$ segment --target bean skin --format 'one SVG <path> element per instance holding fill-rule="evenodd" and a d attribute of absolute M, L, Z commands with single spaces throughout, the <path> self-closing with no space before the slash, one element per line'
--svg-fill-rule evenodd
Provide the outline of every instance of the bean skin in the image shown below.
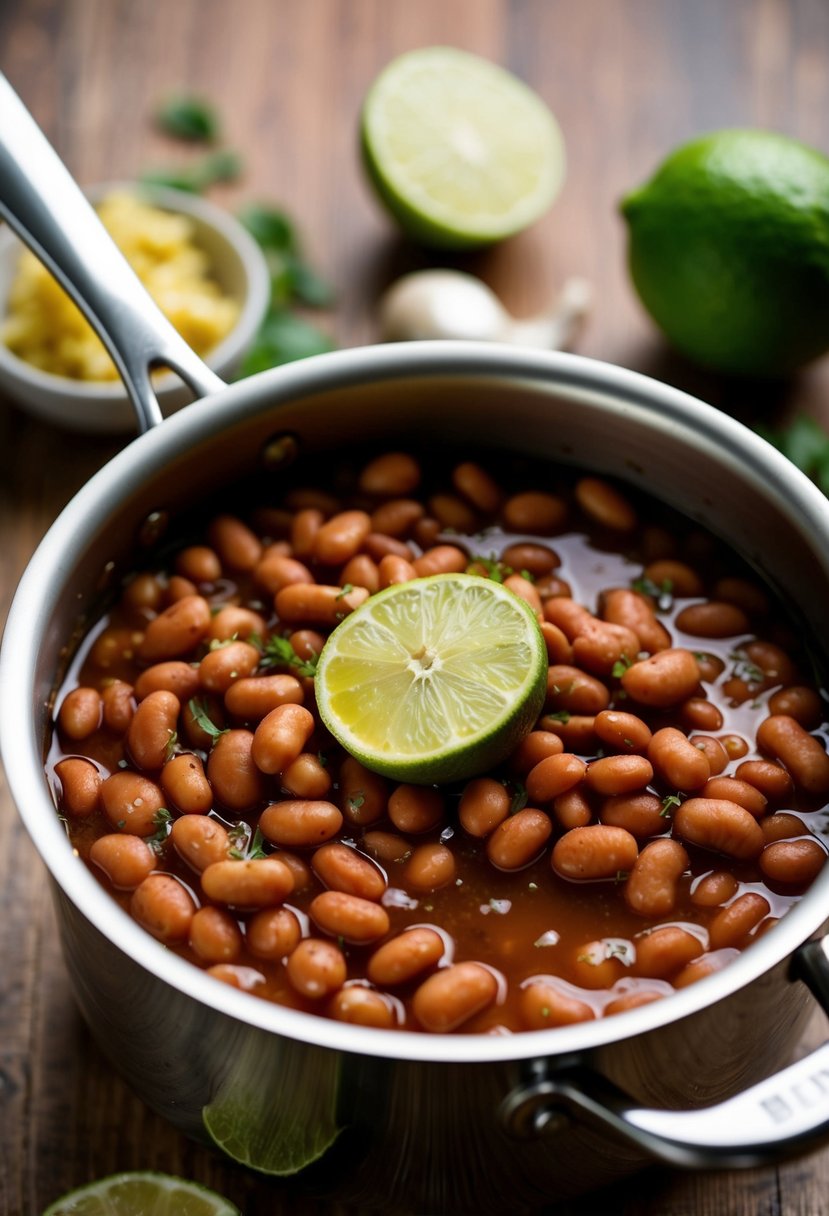
<path fill-rule="evenodd" d="M 173 603 L 149 623 L 138 649 L 138 656 L 144 662 L 154 664 L 165 660 L 178 659 L 193 652 L 207 634 L 211 624 L 211 612 L 207 600 L 197 595 L 189 595 Z"/>
<path fill-rule="evenodd" d="M 302 562 L 279 552 L 266 552 L 255 568 L 254 575 L 257 584 L 273 596 L 286 586 L 298 583 L 312 583 L 314 579 L 310 569 Z"/>
<path fill-rule="evenodd" d="M 764 897 L 755 892 L 747 892 L 716 914 L 709 927 L 709 942 L 712 950 L 730 947 L 742 947 L 750 932 L 770 913 L 770 904 Z"/>
<path fill-rule="evenodd" d="M 342 568 L 337 580 L 341 586 L 354 585 L 364 586 L 374 595 L 380 588 L 380 577 L 378 564 L 366 553 L 358 553 L 350 559 Z"/>
<path fill-rule="evenodd" d="M 154 691 L 168 691 L 177 696 L 182 705 L 198 694 L 199 680 L 198 668 L 181 660 L 170 660 L 149 666 L 138 677 L 134 686 L 134 694 L 137 701 L 142 701 Z"/>
<path fill-rule="evenodd" d="M 267 623 L 260 613 L 238 605 L 230 604 L 220 609 L 211 619 L 207 634 L 207 640 L 214 642 L 225 642 L 238 639 L 246 640 L 253 635 L 264 637 L 267 631 Z"/>
<path fill-rule="evenodd" d="M 575 754 L 586 755 L 595 750 L 598 746 L 594 728 L 594 715 L 567 714 L 560 719 L 553 713 L 540 718 L 538 724 L 541 729 L 557 734 L 561 738 L 563 750 Z"/>
<path fill-rule="evenodd" d="M 708 733 L 721 730 L 723 725 L 723 715 L 717 706 L 711 702 L 699 697 L 690 697 L 680 708 L 680 716 L 683 726 L 689 731 L 703 731 Z"/>
<path fill-rule="evenodd" d="M 643 570 L 644 578 L 660 588 L 669 586 L 669 593 L 675 597 L 700 597 L 704 589 L 702 581 L 696 571 L 685 563 L 674 559 L 660 559 L 649 563 Z"/>
<path fill-rule="evenodd" d="M 373 830 L 365 833 L 363 840 L 363 846 L 383 863 L 388 864 L 405 860 L 412 851 L 410 843 L 402 837 L 390 832 Z"/>
<path fill-rule="evenodd" d="M 605 592 L 602 596 L 601 616 L 608 622 L 622 626 L 632 631 L 639 640 L 641 648 L 654 655 L 671 647 L 671 637 L 664 625 L 657 619 L 649 601 L 643 596 L 632 590 L 624 588 L 616 588 Z"/>
<path fill-rule="evenodd" d="M 315 584 L 292 584 L 277 592 L 275 599 L 276 612 L 280 619 L 290 624 L 301 622 L 324 625 L 332 627 L 366 600 L 370 594 L 367 588 L 355 586 L 349 589 L 338 586 Z"/>
<path fill-rule="evenodd" d="M 484 469 L 472 462 L 462 462 L 452 471 L 452 481 L 455 488 L 461 494 L 477 509 L 489 515 L 495 514 L 499 508 L 503 496 L 500 487 Z M 517 564 L 510 562 L 513 567 Z"/>
<path fill-rule="evenodd" d="M 635 715 L 617 710 L 604 710 L 595 716 L 594 727 L 595 733 L 603 743 L 621 753 L 646 753 L 652 737 L 652 732 L 645 722 Z"/>
<path fill-rule="evenodd" d="M 593 818 L 593 812 L 591 804 L 582 788 L 575 787 L 554 798 L 552 806 L 554 818 L 565 831 L 575 828 L 589 825 Z"/>
<path fill-rule="evenodd" d="M 359 488 L 364 493 L 379 497 L 391 497 L 409 494 L 419 485 L 421 478 L 420 465 L 410 454 L 401 452 L 390 452 L 376 458 L 363 468 L 359 478 Z"/>
<path fill-rule="evenodd" d="M 204 814 L 212 808 L 213 792 L 205 773 L 200 757 L 192 753 L 181 753 L 168 761 L 161 770 L 160 781 L 161 787 L 168 802 L 180 812 L 188 814 Z"/>
<path fill-rule="evenodd" d="M 355 849 L 338 842 L 330 842 L 316 850 L 311 863 L 314 871 L 326 887 L 369 900 L 379 901 L 387 888 L 387 882 L 382 870 L 367 858 L 360 855 Z"/>
<path fill-rule="evenodd" d="M 232 811 L 247 811 L 259 803 L 265 798 L 265 785 L 260 768 L 255 762 L 254 751 L 254 735 L 249 731 L 242 729 L 227 730 L 216 739 L 207 761 L 207 773 L 216 801 Z"/>
<path fill-rule="evenodd" d="M 735 771 L 735 777 L 752 785 L 760 791 L 771 804 L 790 800 L 794 792 L 793 781 L 787 771 L 778 764 L 767 760 L 749 760 L 740 764 Z"/>
<path fill-rule="evenodd" d="M 435 827 L 442 821 L 445 811 L 445 799 L 443 793 L 438 789 L 430 787 L 402 784 L 395 789 L 388 800 L 388 814 L 393 824 L 399 831 L 409 834 L 420 834 L 428 831 Z"/>
<path fill-rule="evenodd" d="M 524 737 L 510 757 L 510 766 L 513 771 L 524 776 L 543 760 L 563 752 L 563 744 L 560 736 L 548 731 L 537 730 Z"/>
<path fill-rule="evenodd" d="M 674 988 L 680 990 L 721 970 L 739 956 L 738 951 L 732 947 L 719 951 L 705 954 L 686 965 L 673 980 Z"/>
<path fill-rule="evenodd" d="M 702 735 L 691 735 L 689 739 L 690 744 L 704 754 L 707 760 L 711 776 L 715 777 L 722 773 L 729 763 L 729 755 L 720 739 L 712 736 Z"/>
<path fill-rule="evenodd" d="M 102 713 L 104 726 L 115 734 L 122 735 L 128 730 L 135 711 L 135 702 L 133 686 L 121 680 L 114 680 L 104 688 L 101 694 Z"/>
<path fill-rule="evenodd" d="M 436 931 L 426 927 L 414 927 L 399 934 L 382 945 L 370 958 L 367 967 L 367 974 L 371 982 L 381 987 L 392 987 L 409 981 L 435 965 L 443 957 L 445 946 L 442 938 Z"/>
<path fill-rule="evenodd" d="M 694 694 L 699 682 L 699 669 L 696 659 L 690 651 L 682 649 L 663 649 L 647 658 L 633 663 L 621 677 L 621 683 L 624 690 L 633 700 L 648 707 L 666 709 L 685 701 Z"/>
<path fill-rule="evenodd" d="M 664 999 L 664 993 L 653 991 L 633 991 L 616 998 L 603 1007 L 602 1017 L 610 1017 Z"/>
<path fill-rule="evenodd" d="M 488 838 L 486 850 L 490 862 L 497 868 L 508 872 L 523 869 L 539 856 L 552 833 L 552 821 L 542 810 L 526 807 L 503 821 Z"/>
<path fill-rule="evenodd" d="M 302 704 L 304 692 L 300 681 L 291 675 L 279 673 L 271 675 L 244 677 L 231 684 L 224 694 L 224 706 L 233 716 L 257 724 L 273 710 L 284 704 Z"/>
<path fill-rule="evenodd" d="M 357 553 L 371 530 L 371 518 L 366 512 L 359 510 L 349 510 L 337 514 L 332 517 L 319 528 L 314 537 L 312 555 L 315 560 L 323 565 L 338 566 L 346 562 Z"/>
<path fill-rule="evenodd" d="M 156 817 L 164 804 L 163 792 L 154 782 L 145 777 L 127 770 L 115 772 L 102 783 L 100 793 L 103 810 L 112 826 L 125 833 L 145 837 L 153 834 L 157 826 Z"/>
<path fill-rule="evenodd" d="M 608 482 L 596 477 L 583 477 L 575 485 L 575 497 L 581 508 L 588 516 L 602 526 L 618 532 L 629 532 L 636 527 L 637 517 L 633 508 L 626 498 Z"/>
<path fill-rule="evenodd" d="M 222 576 L 222 565 L 218 555 L 210 546 L 196 545 L 183 549 L 177 556 L 175 562 L 176 573 L 183 577 L 197 583 L 214 583 Z"/>
<path fill-rule="evenodd" d="M 536 577 L 548 574 L 561 565 L 560 558 L 555 551 L 544 545 L 525 542 L 521 542 L 509 546 L 502 552 L 501 559 L 504 564 L 519 572 L 525 570 Z"/>
<path fill-rule="evenodd" d="M 503 505 L 503 519 L 508 530 L 518 533 L 532 533 L 538 535 L 550 535 L 561 530 L 567 517 L 567 505 L 563 499 L 542 491 L 524 491 L 510 497 Z"/>
<path fill-rule="evenodd" d="M 503 579 L 503 585 L 527 604 L 536 616 L 540 618 L 542 614 L 542 603 L 538 592 L 533 584 L 520 574 L 512 574 Z"/>
<path fill-rule="evenodd" d="M 653 767 L 646 757 L 633 754 L 609 756 L 593 761 L 588 765 L 584 782 L 591 791 L 604 796 L 615 796 L 633 793 L 644 788 L 653 779 Z"/>
<path fill-rule="evenodd" d="M 466 570 L 469 560 L 467 554 L 457 546 L 447 545 L 437 545 L 426 550 L 423 555 L 415 559 L 412 564 L 417 577 L 424 577 L 444 573 L 460 573 Z"/>
<path fill-rule="evenodd" d="M 634 971 L 637 975 L 668 981 L 691 962 L 702 955 L 704 949 L 700 940 L 693 934 L 676 926 L 663 926 L 636 939 L 637 956 Z"/>
<path fill-rule="evenodd" d="M 415 847 L 406 862 L 404 870 L 404 885 L 406 889 L 419 893 L 430 893 L 447 886 L 455 881 L 456 873 L 456 863 L 452 851 L 442 844 L 430 843 Z"/>
<path fill-rule="evenodd" d="M 757 731 L 758 747 L 785 766 L 797 786 L 810 795 L 821 795 L 829 793 L 829 759 L 820 741 L 811 735 L 793 718 L 786 715 L 772 715 L 761 723 Z"/>
<path fill-rule="evenodd" d="M 449 1033 L 494 1002 L 498 992 L 498 984 L 494 975 L 486 968 L 475 962 L 461 962 L 436 972 L 421 984 L 414 995 L 412 1007 L 415 1017 L 425 1030 L 435 1033 Z"/>
<path fill-rule="evenodd" d="M 89 855 L 90 861 L 104 872 L 112 886 L 121 890 L 135 890 L 155 868 L 156 858 L 152 850 L 140 837 L 117 834 L 109 834 L 97 838 L 92 844 Z"/>
<path fill-rule="evenodd" d="M 749 783 L 735 778 L 719 776 L 709 779 L 702 789 L 701 794 L 704 798 L 725 799 L 738 804 L 746 809 L 757 819 L 761 818 L 767 810 L 767 800 L 760 791 Z"/>
<path fill-rule="evenodd" d="M 780 647 L 773 643 L 761 640 L 756 640 L 745 644 L 744 650 L 749 662 L 760 669 L 763 673 L 766 686 L 779 685 L 788 686 L 795 683 L 796 673 L 794 665 L 788 654 Z"/>
<path fill-rule="evenodd" d="M 300 848 L 323 844 L 337 833 L 342 825 L 343 819 L 341 812 L 333 803 L 322 800 L 288 800 L 272 804 L 263 811 L 259 821 L 260 830 L 271 843 L 290 848 Z"/>
<path fill-rule="evenodd" d="M 74 741 L 80 741 L 87 738 L 97 730 L 102 720 L 102 698 L 96 689 L 87 687 L 79 687 L 69 692 L 62 702 L 58 715 L 58 725 L 63 734 Z"/>
<path fill-rule="evenodd" d="M 262 553 L 262 545 L 255 533 L 239 519 L 231 515 L 221 515 L 214 518 L 208 529 L 208 535 L 211 545 L 218 555 L 223 566 L 240 571 L 252 571 L 260 560 Z"/>
<path fill-rule="evenodd" d="M 492 778 L 483 777 L 474 779 L 466 784 L 460 799 L 458 809 L 458 817 L 461 825 L 468 834 L 477 838 L 484 838 L 496 829 L 508 816 L 511 803 L 510 793 L 502 783 Z"/>
<path fill-rule="evenodd" d="M 547 711 L 563 711 L 578 715 L 595 715 L 608 707 L 610 694 L 605 685 L 595 678 L 573 666 L 563 665 L 555 665 L 548 668 L 546 707 Z"/>
<path fill-rule="evenodd" d="M 626 972 L 626 968 L 619 958 L 607 953 L 607 944 L 601 940 L 596 940 L 577 947 L 573 954 L 570 966 L 573 982 L 580 987 L 590 990 L 610 989 Z"/>
<path fill-rule="evenodd" d="M 453 494 L 437 493 L 430 497 L 427 505 L 430 514 L 438 520 L 443 530 L 450 530 L 463 534 L 471 534 L 477 531 L 479 526 L 478 517 L 466 501 Z"/>
<path fill-rule="evenodd" d="M 179 700 L 172 692 L 158 691 L 150 694 L 139 704 L 131 720 L 127 734 L 127 747 L 136 767 L 146 770 L 160 770 L 169 756 L 170 747 L 175 738 L 178 719 L 181 707 Z"/>
<path fill-rule="evenodd" d="M 185 814 L 173 822 L 170 834 L 170 839 L 177 853 L 194 869 L 200 872 L 212 864 L 227 859 L 230 846 L 230 840 L 226 829 L 215 820 L 201 814 L 191 815 Z"/>
<path fill-rule="evenodd" d="M 533 803 L 546 803 L 575 786 L 583 779 L 587 769 L 586 762 L 574 754 L 564 752 L 547 757 L 534 766 L 527 775 L 525 783 L 528 797 Z"/>
<path fill-rule="evenodd" d="M 647 755 L 657 776 L 668 786 L 684 791 L 698 790 L 709 780 L 710 768 L 705 753 L 693 746 L 681 731 L 673 727 L 666 727 L 659 730 L 653 735 L 647 750 Z"/>
<path fill-rule="evenodd" d="M 329 890 L 315 897 L 309 907 L 309 913 L 314 922 L 325 932 L 356 944 L 366 944 L 378 940 L 389 932 L 389 917 L 384 908 L 376 902 L 339 891 Z"/>
<path fill-rule="evenodd" d="M 422 504 L 416 500 L 408 498 L 397 498 L 381 504 L 371 514 L 371 531 L 398 539 L 410 533 L 414 526 L 426 514 Z"/>
<path fill-rule="evenodd" d="M 718 639 L 744 634 L 749 631 L 750 623 L 748 618 L 740 607 L 726 602 L 706 601 L 685 607 L 677 616 L 675 622 L 677 628 L 695 637 Z"/>
<path fill-rule="evenodd" d="M 378 587 L 382 588 L 409 581 L 417 576 L 416 570 L 410 561 L 403 557 L 392 554 L 387 554 L 380 559 L 378 567 Z"/>
<path fill-rule="evenodd" d="M 819 725 L 822 717 L 822 704 L 819 694 L 813 689 L 806 686 L 791 685 L 773 694 L 768 700 L 768 710 L 771 715 L 785 715 L 793 718 L 806 730 L 814 729 Z"/>
<path fill-rule="evenodd" d="M 586 623 L 572 643 L 572 652 L 575 663 L 592 674 L 602 677 L 610 677 L 618 663 L 633 662 L 641 648 L 639 640 L 635 633 L 627 627 L 595 619 Z"/>
<path fill-rule="evenodd" d="M 808 835 L 809 831 L 802 819 L 792 813 L 778 812 L 762 819 L 760 826 L 767 845 L 782 840 L 786 840 L 796 837 Z"/>
<path fill-rule="evenodd" d="M 294 882 L 294 892 L 301 892 L 309 890 L 314 884 L 315 879 L 311 868 L 304 859 L 296 854 L 282 848 L 278 850 L 277 856 L 290 871 Z"/>
<path fill-rule="evenodd" d="M 561 630 L 568 640 L 572 643 L 583 629 L 594 619 L 588 610 L 568 596 L 561 596 L 545 600 L 544 607 L 544 618 Z"/>
<path fill-rule="evenodd" d="M 250 677 L 259 664 L 261 656 L 259 650 L 248 642 L 239 640 L 229 642 L 209 652 L 199 663 L 199 680 L 202 688 L 206 691 L 225 695 L 234 682 L 244 677 Z"/>
<path fill-rule="evenodd" d="M 415 559 L 415 554 L 410 544 L 396 538 L 372 531 L 366 538 L 363 544 L 363 550 L 378 566 L 384 557 L 391 556 L 403 559 L 411 563 Z M 438 535 L 440 529 L 437 521 L 433 521 Z"/>
<path fill-rule="evenodd" d="M 214 741 L 215 732 L 223 730 L 226 724 L 223 703 L 210 693 L 203 697 L 189 701 L 184 705 L 180 718 L 182 739 L 193 748 L 209 753 Z M 210 729 L 203 724 L 206 718 L 214 729 Z"/>
<path fill-rule="evenodd" d="M 343 986 L 347 977 L 347 965 L 342 953 L 332 942 L 315 938 L 304 938 L 289 955 L 286 965 L 286 973 L 290 983 L 300 994 L 311 1000 L 321 1000 Z"/>
<path fill-rule="evenodd" d="M 130 903 L 130 911 L 135 920 L 154 937 L 163 942 L 183 941 L 187 939 L 193 917 L 196 911 L 196 904 L 184 885 L 170 874 L 151 874 L 134 890 Z"/>
<path fill-rule="evenodd" d="M 672 913 L 677 901 L 677 883 L 690 864 L 687 853 L 678 841 L 667 839 L 658 839 L 647 844 L 635 861 L 624 889 L 625 900 L 631 910 L 639 915 L 650 918 L 664 917 Z"/>
<path fill-rule="evenodd" d="M 78 757 L 69 757 L 57 762 L 54 770 L 61 786 L 59 804 L 63 811 L 74 818 L 85 818 L 97 810 L 100 804 L 100 795 L 102 780 L 100 772 L 91 761 Z"/>
<path fill-rule="evenodd" d="M 638 848 L 635 838 L 624 829 L 602 825 L 590 825 L 573 829 L 564 834 L 556 843 L 552 852 L 552 868 L 562 877 L 572 880 L 595 880 L 615 878 L 618 873 L 630 871 L 638 854 Z"/>
<path fill-rule="evenodd" d="M 207 866 L 201 876 L 202 889 L 207 897 L 215 902 L 242 908 L 256 908 L 269 907 L 281 904 L 294 888 L 293 877 L 290 870 L 278 857 L 270 856 L 262 858 L 235 860 L 231 859 L 217 861 Z"/>
<path fill-rule="evenodd" d="M 691 900 L 694 905 L 701 907 L 718 907 L 729 901 L 737 893 L 738 884 L 733 875 L 726 871 L 712 871 L 702 877 L 693 887 L 691 893 Z"/>
<path fill-rule="evenodd" d="M 383 777 L 367 769 L 354 758 L 349 756 L 342 761 L 339 774 L 339 805 L 343 815 L 348 822 L 356 826 L 364 826 L 372 824 L 385 815 L 391 787 Z"/>
<path fill-rule="evenodd" d="M 816 877 L 826 862 L 826 852 L 814 838 L 807 836 L 794 840 L 781 840 L 767 844 L 760 856 L 759 863 L 761 871 L 770 882 L 804 890 Z"/>
<path fill-rule="evenodd" d="M 593 1007 L 586 1002 L 566 994 L 553 986 L 540 981 L 530 981 L 522 989 L 520 1000 L 520 1010 L 523 1023 L 530 1030 L 539 1030 L 554 1026 L 572 1025 L 592 1020 L 596 1017 Z"/>
<path fill-rule="evenodd" d="M 608 797 L 602 803 L 599 817 L 602 824 L 624 828 L 637 838 L 663 835 L 669 822 L 663 811 L 663 803 L 655 794 L 648 792 L 642 792 Z"/>
<path fill-rule="evenodd" d="M 331 789 L 332 781 L 327 769 L 319 756 L 310 752 L 303 752 L 282 772 L 280 779 L 281 788 L 285 792 L 299 798 L 317 799 L 324 798 Z"/>
<path fill-rule="evenodd" d="M 302 932 L 298 919 L 290 909 L 282 907 L 262 909 L 251 916 L 247 923 L 245 938 L 249 951 L 258 958 L 275 961 L 284 959 L 294 950 L 301 940 Z"/>
<path fill-rule="evenodd" d="M 312 734 L 315 726 L 313 715 L 303 706 L 289 703 L 275 708 L 259 723 L 253 736 L 252 755 L 254 763 L 261 772 L 267 774 L 281 773 L 300 755 Z"/>
<path fill-rule="evenodd" d="M 174 603 L 187 597 L 198 595 L 198 589 L 195 583 L 188 579 L 174 573 L 169 579 L 166 586 L 164 597 L 164 602 L 169 605 Z"/>
<path fill-rule="evenodd" d="M 674 831 L 684 839 L 703 848 L 710 849 L 741 860 L 757 857 L 764 845 L 763 834 L 758 824 L 748 811 L 735 803 L 725 800 L 694 797 L 687 800 L 674 813 Z"/>
<path fill-rule="evenodd" d="M 235 962 L 241 952 L 243 939 L 237 923 L 231 915 L 222 909 L 209 906 L 198 909 L 191 921 L 188 938 L 190 947 L 202 961 L 211 964 Z"/>
<path fill-rule="evenodd" d="M 395 1024 L 395 1016 L 392 1004 L 379 993 L 356 983 L 340 989 L 331 999 L 327 1008 L 327 1015 L 336 1020 L 362 1026 L 380 1029 L 391 1029 Z"/>
<path fill-rule="evenodd" d="M 559 626 L 545 619 L 540 622 L 540 629 L 545 642 L 549 665 L 572 665 L 573 654 L 571 642 Z"/>

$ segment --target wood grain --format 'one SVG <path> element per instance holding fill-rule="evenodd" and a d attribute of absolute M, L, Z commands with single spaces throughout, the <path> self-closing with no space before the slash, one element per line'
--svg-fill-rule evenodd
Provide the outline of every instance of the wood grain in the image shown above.
<path fill-rule="evenodd" d="M 584 275 L 595 285 L 595 306 L 580 351 L 650 373 L 750 420 L 805 411 L 829 422 L 829 360 L 780 385 L 726 381 L 692 367 L 667 350 L 638 306 L 626 276 L 623 226 L 615 205 L 675 144 L 703 130 L 734 125 L 772 126 L 829 150 L 829 8 L 822 0 L 464 0 L 183 0 L 4 0 L 0 5 L 0 68 L 9 76 L 82 184 L 130 177 L 143 167 L 177 161 L 183 154 L 149 122 L 159 96 L 181 87 L 213 98 L 224 119 L 226 142 L 244 153 L 246 174 L 239 186 L 215 192 L 229 207 L 254 197 L 277 202 L 300 219 L 308 253 L 337 287 L 337 306 L 323 319 L 341 346 L 375 339 L 374 307 L 381 288 L 400 272 L 433 261 L 400 241 L 376 206 L 359 170 L 355 132 L 360 101 L 370 80 L 391 57 L 411 47 L 447 42 L 490 56 L 524 76 L 552 106 L 564 130 L 569 157 L 567 186 L 552 212 L 531 231 L 491 252 L 455 260 L 490 281 L 511 309 L 522 315 L 546 304 L 570 275 Z M 0 1214 L 34 1216 L 61 1191 L 122 1168 L 158 1168 L 196 1179 L 229 1195 L 248 1216 L 346 1216 L 346 1208 L 316 1201 L 294 1186 L 260 1180 L 180 1138 L 133 1096 L 98 1054 L 72 1005 L 40 865 L 1 785 L 0 802 Z M 829 1149 L 776 1169 L 688 1175 L 656 1168 L 613 1190 L 556 1207 L 559 1216 L 820 1216 L 829 1213 Z M 0 400 L 0 611 L 4 615 L 26 559 L 62 505 L 119 444 L 59 433 L 32 421 Z M 825 1037 L 825 1025 L 816 1019 L 812 1039 Z"/>

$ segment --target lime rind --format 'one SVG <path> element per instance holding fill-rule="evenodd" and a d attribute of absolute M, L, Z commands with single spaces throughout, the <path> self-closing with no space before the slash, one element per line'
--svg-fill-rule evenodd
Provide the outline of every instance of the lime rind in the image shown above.
<path fill-rule="evenodd" d="M 75 1189 L 55 1201 L 43 1212 L 41 1216 L 146 1216 L 150 1213 L 154 1216 L 242 1216 L 239 1209 L 217 1193 L 196 1183 L 163 1173 L 152 1171 L 131 1171 L 108 1176 Z"/>
<path fill-rule="evenodd" d="M 371 597 L 332 632 L 320 656 L 315 682 L 318 707 L 323 723 L 345 749 L 371 769 L 399 780 L 422 783 L 458 780 L 494 766 L 509 754 L 534 723 L 543 703 L 547 666 L 546 646 L 534 615 L 524 601 L 498 583 L 472 575 L 438 575 L 393 586 Z"/>
<path fill-rule="evenodd" d="M 449 46 L 418 49 L 398 57 L 379 75 L 366 96 L 362 112 L 361 137 L 366 169 L 381 199 L 405 230 L 426 244 L 466 249 L 500 240 L 533 223 L 550 207 L 562 185 L 565 163 L 564 143 L 558 124 L 541 98 L 520 80 L 494 63 Z"/>

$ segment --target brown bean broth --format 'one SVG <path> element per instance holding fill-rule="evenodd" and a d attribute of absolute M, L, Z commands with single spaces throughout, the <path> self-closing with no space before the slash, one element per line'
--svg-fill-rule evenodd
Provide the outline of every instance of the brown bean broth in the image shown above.
<path fill-rule="evenodd" d="M 412 845 L 443 840 L 453 851 L 457 869 L 456 883 L 428 895 L 410 896 L 403 891 L 405 861 L 385 864 L 390 891 L 383 900 L 391 920 L 391 935 L 413 925 L 435 925 L 447 941 L 447 959 L 478 961 L 505 977 L 496 1004 L 463 1024 L 464 1032 L 505 1032 L 523 1029 L 518 1004 L 521 984 L 531 977 L 550 976 L 554 986 L 589 1003 L 598 1015 L 612 999 L 629 992 L 670 993 L 668 982 L 634 976 L 625 964 L 636 936 L 658 923 L 678 924 L 706 940 L 706 929 L 719 909 L 698 907 L 691 900 L 692 887 L 709 871 L 728 868 L 739 881 L 738 894 L 755 890 L 768 898 L 772 918 L 781 917 L 801 893 L 767 886 L 755 861 L 735 862 L 685 843 L 692 869 L 681 878 L 676 906 L 664 923 L 634 915 L 623 899 L 624 875 L 611 882 L 570 883 L 551 871 L 549 844 L 540 859 L 517 873 L 500 872 L 486 859 L 485 842 L 468 836 L 457 822 L 453 806 L 463 786 L 448 790 L 452 809 L 438 829 L 411 839 Z M 600 589 L 629 586 L 641 575 L 644 556 L 642 530 L 620 542 L 611 532 L 590 522 L 571 501 L 569 530 L 553 537 L 508 534 L 492 522 L 472 538 L 445 533 L 440 539 L 467 549 L 471 557 L 497 558 L 505 547 L 522 539 L 551 547 L 562 561 L 555 573 L 570 582 L 574 599 L 595 613 Z M 134 682 L 139 670 L 132 653 L 147 617 L 116 603 L 95 624 L 76 654 L 56 701 L 77 684 L 100 687 L 111 677 Z M 720 656 L 725 668 L 715 682 L 703 684 L 705 696 L 720 708 L 725 722 L 716 735 L 739 734 L 749 743 L 745 757 L 730 761 L 723 774 L 731 774 L 742 760 L 756 757 L 753 732 L 767 712 L 768 688 L 739 705 L 731 704 L 721 685 L 733 674 L 740 639 L 701 639 L 682 634 L 672 623 L 689 600 L 676 599 L 662 605 L 658 617 L 671 632 L 673 645 Z M 719 573 L 745 573 L 735 558 L 689 521 L 624 489 L 641 517 L 677 534 L 677 556 L 702 573 L 708 594 Z M 124 741 L 102 728 L 78 746 L 54 733 L 46 766 L 59 804 L 60 784 L 53 767 L 65 755 L 87 755 L 105 776 L 126 764 Z M 237 961 L 240 982 L 268 1000 L 320 1013 L 319 1006 L 301 997 L 288 982 L 283 964 L 259 960 L 244 949 Z M 586 943 L 604 940 L 608 957 L 619 957 L 619 980 L 611 990 L 583 988 L 583 969 L 576 964 Z M 481 460 L 509 490 L 549 487 L 552 472 L 523 462 L 508 469 L 502 456 Z M 268 596 L 246 579 L 223 578 L 214 588 L 199 589 L 215 603 L 240 602 L 268 615 Z M 113 830 L 100 810 L 87 819 L 68 819 L 68 831 L 74 847 L 85 861 L 95 837 Z M 199 880 L 168 842 L 158 846 L 158 868 L 178 876 L 200 905 Z M 782 643 L 792 654 L 795 635 L 776 606 L 768 619 L 756 623 L 757 636 Z M 643 709 L 620 697 L 619 681 L 610 678 L 611 707 L 638 713 L 654 729 L 674 721 L 672 714 Z M 821 838 L 828 834 L 823 806 L 799 797 L 794 804 L 776 808 L 795 812 Z M 365 964 L 376 946 L 345 946 L 350 982 L 365 983 Z M 425 499 L 432 486 L 450 487 L 451 460 L 428 458 L 428 485 L 413 495 Z M 335 781 L 341 752 L 320 727 L 307 749 L 321 752 Z M 398 1024 L 419 1029 L 408 1009 L 416 981 L 397 989 L 391 999 Z M 309 933 L 308 904 L 324 887 L 316 878 L 310 891 L 292 894 L 285 905 L 297 912 L 305 934 Z M 111 637 L 118 630 L 118 653 L 107 666 L 100 663 L 100 636 Z M 362 505 L 361 496 L 348 487 L 347 472 L 338 486 L 344 506 Z M 338 839 L 362 849 L 362 830 L 345 823 Z M 510 781 L 517 800 L 522 788 L 507 764 L 493 774 Z M 556 491 L 575 479 L 572 470 L 553 470 Z M 220 509 L 247 516 L 230 494 L 223 496 Z M 279 779 L 268 778 L 268 802 L 280 799 Z M 219 807 L 209 812 L 229 827 L 237 818 Z M 202 967 L 188 945 L 172 945 L 179 954 Z M 131 893 L 111 890 L 115 900 L 128 909 Z M 322 467 L 314 475 L 315 485 L 331 486 Z M 188 527 L 185 543 L 207 543 Z M 260 807 L 243 817 L 252 832 Z M 712 961 L 727 962 L 736 952 L 727 948 Z M 384 818 L 368 829 L 396 830 Z M 674 792 L 657 784 L 650 786 L 662 797 Z M 802 682 L 811 683 L 804 661 L 801 666 Z M 321 581 L 332 581 L 330 570 L 321 572 Z M 670 814 L 665 815 L 665 833 L 670 835 Z M 108 886 L 99 868 L 91 866 L 97 877 Z M 826 724 L 818 732 L 826 745 Z M 336 803 L 336 788 L 327 796 Z"/>

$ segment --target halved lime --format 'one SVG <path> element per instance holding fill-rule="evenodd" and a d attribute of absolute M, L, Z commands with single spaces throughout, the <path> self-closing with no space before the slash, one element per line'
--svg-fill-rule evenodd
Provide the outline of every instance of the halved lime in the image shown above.
<path fill-rule="evenodd" d="M 408 234 L 428 245 L 467 249 L 491 243 L 516 233 L 536 220 L 550 207 L 563 182 L 565 159 L 563 141 L 557 122 L 540 97 L 516 77 L 489 61 L 451 47 L 429 47 L 409 52 L 392 61 L 376 79 L 363 102 L 361 133 L 366 170 L 382 201 Z"/>
<path fill-rule="evenodd" d="M 42 1216 L 240 1216 L 239 1209 L 221 1196 L 198 1184 L 165 1174 L 151 1171 L 136 1171 L 116 1174 L 90 1183 L 70 1192 L 54 1202 L 43 1212 Z"/>
<path fill-rule="evenodd" d="M 396 584 L 370 597 L 334 629 L 322 650 L 316 672 L 316 700 L 324 724 L 345 749 L 370 769 L 404 782 L 431 783 L 458 780 L 486 770 L 507 756 L 534 724 L 545 696 L 547 661 L 545 644 L 535 617 L 526 604 L 501 584 L 475 575 L 446 574 Z"/>

